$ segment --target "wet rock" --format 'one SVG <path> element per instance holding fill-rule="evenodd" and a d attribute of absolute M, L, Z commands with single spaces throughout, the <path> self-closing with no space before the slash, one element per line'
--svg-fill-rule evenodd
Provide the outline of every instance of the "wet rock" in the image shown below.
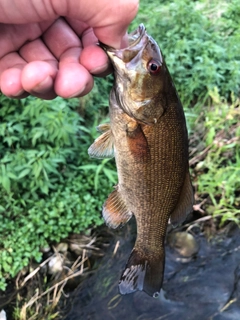
<path fill-rule="evenodd" d="M 136 292 L 133 296 L 134 305 L 136 309 L 139 312 L 144 314 L 145 316 L 145 312 L 150 312 L 154 307 L 155 309 L 157 305 L 160 309 L 161 307 L 161 305 L 167 305 L 169 301 L 170 307 L 171 309 L 172 307 L 172 302 L 167 300 L 165 297 L 166 292 L 162 289 L 158 298 L 153 298 L 145 294 L 143 295 L 141 291 Z M 146 320 L 143 318 L 142 318 L 142 319 Z"/>
<path fill-rule="evenodd" d="M 50 246 L 45 246 L 47 247 L 42 247 L 40 251 L 43 253 L 49 253 L 51 250 Z"/>
<path fill-rule="evenodd" d="M 187 232 L 173 232 L 168 235 L 167 240 L 168 243 L 170 247 L 177 251 L 181 256 L 186 258 L 190 258 L 195 255 L 196 255 L 199 250 L 199 245 L 195 238 L 189 233 Z"/>
<path fill-rule="evenodd" d="M 58 273 L 62 272 L 63 268 L 63 258 L 59 255 L 53 255 L 48 263 L 48 273 L 54 275 Z"/>
<path fill-rule="evenodd" d="M 177 260 L 173 249 L 166 245 L 166 260 L 163 287 L 159 298 L 155 299 L 142 292 L 121 296 L 118 292 L 118 281 L 134 244 L 136 231 L 133 230 L 134 237 L 127 227 L 117 232 L 113 242 L 98 268 L 87 280 L 83 281 L 75 295 L 71 310 L 63 320 L 77 320 L 81 319 L 92 320 L 106 319 L 117 320 L 127 319 L 132 320 L 154 320 L 158 319 L 171 320 L 187 319 L 192 320 L 239 320 L 240 308 L 240 228 L 232 229 L 231 233 L 219 235 L 218 241 L 210 241 L 200 232 L 196 237 L 199 248 L 198 254 L 187 263 Z M 113 257 L 116 240 L 121 242 L 119 248 Z M 191 254 L 196 251 L 192 250 Z"/>
<path fill-rule="evenodd" d="M 64 253 L 67 252 L 68 248 L 68 243 L 64 242 L 62 242 L 60 243 L 55 246 L 55 250 L 58 252 Z"/>

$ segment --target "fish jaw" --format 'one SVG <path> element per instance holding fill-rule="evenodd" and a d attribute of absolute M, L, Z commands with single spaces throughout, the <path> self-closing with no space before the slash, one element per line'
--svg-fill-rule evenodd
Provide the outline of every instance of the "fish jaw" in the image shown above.
<path fill-rule="evenodd" d="M 129 34 L 128 38 L 129 46 L 125 48 L 121 49 L 116 49 L 112 47 L 106 45 L 102 43 L 100 44 L 103 49 L 105 50 L 113 64 L 114 65 L 119 65 L 120 69 L 121 68 L 126 66 L 124 64 L 130 61 L 146 46 L 148 39 L 146 35 L 146 30 L 143 24 L 140 24 L 138 28 L 136 30 Z M 119 60 L 116 59 L 116 64 L 114 61 L 116 56 Z"/>
<path fill-rule="evenodd" d="M 168 71 L 163 59 L 161 52 L 157 44 L 153 38 L 147 34 L 146 30 L 143 24 L 141 24 L 138 29 L 129 35 L 129 46 L 122 49 L 115 49 L 102 44 L 102 46 L 108 55 L 113 65 L 115 78 L 115 89 L 118 102 L 121 107 L 127 114 L 143 124 L 152 125 L 156 124 L 163 113 L 166 106 L 166 103 L 164 95 L 166 84 L 166 73 L 169 79 Z M 153 62 L 158 69 L 153 72 L 151 69 Z M 158 100 L 157 107 L 156 106 L 156 100 Z"/>

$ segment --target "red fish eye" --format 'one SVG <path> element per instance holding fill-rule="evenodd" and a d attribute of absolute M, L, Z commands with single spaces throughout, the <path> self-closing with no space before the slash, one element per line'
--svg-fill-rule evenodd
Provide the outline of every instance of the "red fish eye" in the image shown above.
<path fill-rule="evenodd" d="M 161 67 L 160 63 L 157 61 L 153 59 L 149 61 L 147 67 L 148 71 L 152 74 L 156 74 L 160 71 Z"/>

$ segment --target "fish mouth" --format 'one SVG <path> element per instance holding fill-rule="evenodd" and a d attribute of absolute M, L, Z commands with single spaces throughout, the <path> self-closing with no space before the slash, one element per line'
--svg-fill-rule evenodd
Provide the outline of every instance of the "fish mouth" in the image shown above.
<path fill-rule="evenodd" d="M 149 37 L 146 32 L 146 28 L 145 28 L 144 24 L 140 24 L 139 27 L 128 35 L 128 40 L 129 44 L 127 47 L 120 49 L 116 49 L 112 47 L 106 45 L 102 43 L 100 43 L 100 45 L 108 55 L 109 57 L 112 61 L 113 63 L 114 57 L 117 57 L 125 62 L 128 62 L 134 58 L 138 53 L 144 49 L 148 42 L 149 38 Z"/>
<path fill-rule="evenodd" d="M 142 24 L 140 24 L 138 28 L 134 31 L 130 33 L 128 37 L 129 45 L 126 49 L 128 49 L 137 45 L 138 45 L 146 34 L 146 29 L 144 25 Z"/>

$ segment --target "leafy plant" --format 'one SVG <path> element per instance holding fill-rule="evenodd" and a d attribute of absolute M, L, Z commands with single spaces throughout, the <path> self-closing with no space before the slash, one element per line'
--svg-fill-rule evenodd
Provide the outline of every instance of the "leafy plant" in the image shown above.
<path fill-rule="evenodd" d="M 79 232 L 89 227 L 98 225 L 103 222 L 100 214 L 102 205 L 109 192 L 111 192 L 114 179 L 113 165 L 105 161 L 100 164 L 94 160 L 90 160 L 86 151 L 96 136 L 96 130 L 86 128 L 86 121 L 75 111 L 80 108 L 78 99 L 69 101 L 58 98 L 51 102 L 30 98 L 20 101 L 13 101 L 1 95 L 0 123 L 0 212 L 0 235 L 1 239 L 0 250 L 0 289 L 5 289 L 5 280 L 15 276 L 33 257 L 37 262 L 42 258 L 39 249 L 46 246 L 48 242 L 59 241 L 71 232 Z M 90 164 L 97 170 L 88 170 L 85 166 Z M 85 116 L 90 123 L 90 117 Z M 100 184 L 102 189 L 97 189 Z"/>

